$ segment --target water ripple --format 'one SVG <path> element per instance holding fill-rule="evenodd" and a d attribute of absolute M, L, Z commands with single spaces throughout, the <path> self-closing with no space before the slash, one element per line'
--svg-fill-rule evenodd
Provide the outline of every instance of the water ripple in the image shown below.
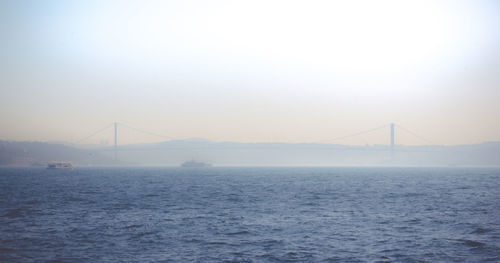
<path fill-rule="evenodd" d="M 218 168 L 193 170 L 156 168 L 132 169 L 76 169 L 67 173 L 56 173 L 43 169 L 20 169 L 0 168 L 0 262 L 313 262 L 500 262 L 500 201 L 500 169 L 385 168 Z"/>

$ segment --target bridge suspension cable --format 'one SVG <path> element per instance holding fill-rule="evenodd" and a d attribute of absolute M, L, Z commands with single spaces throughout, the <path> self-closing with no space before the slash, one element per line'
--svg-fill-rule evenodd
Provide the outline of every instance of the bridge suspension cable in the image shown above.
<path fill-rule="evenodd" d="M 421 136 L 419 136 L 419 135 L 404 127 L 398 124 L 395 124 L 395 128 L 396 127 L 408 133 L 421 140 L 427 142 L 425 143 L 434 144 L 433 142 Z"/>
<path fill-rule="evenodd" d="M 108 124 L 102 128 L 98 130 L 87 136 L 73 142 L 73 144 L 77 144 L 80 143 L 97 135 L 112 127 L 116 124 L 138 132 L 152 136 L 158 137 L 166 139 L 172 139 L 174 138 L 168 136 L 148 131 L 141 129 L 136 128 L 130 125 L 119 122 L 114 122 Z M 115 135 L 115 140 L 116 138 L 116 133 Z"/>
<path fill-rule="evenodd" d="M 113 123 L 110 123 L 103 128 L 98 130 L 90 135 L 78 140 L 73 143 L 76 144 L 77 144 L 90 138 L 102 132 L 111 127 L 112 127 Z"/>
<path fill-rule="evenodd" d="M 389 123 L 381 126 L 377 127 L 371 129 L 358 132 L 348 135 L 338 137 L 327 140 L 322 141 L 323 143 L 325 142 L 329 142 L 336 141 L 353 137 L 365 134 L 370 133 L 374 131 L 380 130 L 380 129 L 388 127 L 391 124 Z"/>
<path fill-rule="evenodd" d="M 119 122 L 116 123 L 120 125 L 121 126 L 123 126 L 127 128 L 144 134 L 148 134 L 148 135 L 162 138 L 167 139 L 172 139 L 174 138 L 165 135 L 159 134 L 144 130 L 136 128 L 126 124 Z"/>

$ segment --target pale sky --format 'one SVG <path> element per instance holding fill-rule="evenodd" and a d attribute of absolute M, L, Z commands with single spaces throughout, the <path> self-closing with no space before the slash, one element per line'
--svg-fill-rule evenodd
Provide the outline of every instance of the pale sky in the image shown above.
<path fill-rule="evenodd" d="M 344 144 L 388 144 L 389 130 L 381 130 L 365 135 L 338 141 L 332 139 L 394 122 L 437 144 L 466 144 L 500 140 L 500 1 L 310 1 L 58 1 L 0 1 L 0 140 L 59 141 L 75 142 L 115 121 L 176 139 L 196 137 L 219 141 L 262 142 L 328 142 Z M 119 127 L 120 144 L 166 140 Z M 428 144 L 413 136 L 396 131 L 396 144 Z M 81 143 L 113 142 L 113 130 L 109 129 Z"/>

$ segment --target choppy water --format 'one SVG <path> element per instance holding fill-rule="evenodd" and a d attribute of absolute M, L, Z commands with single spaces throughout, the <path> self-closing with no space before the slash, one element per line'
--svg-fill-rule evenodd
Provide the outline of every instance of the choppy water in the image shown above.
<path fill-rule="evenodd" d="M 0 173 L 0 262 L 7 262 L 224 262 L 500 262 L 500 169 L 404 168 L 221 168 L 199 169 L 152 168 L 116 169 L 79 168 L 71 171 L 20 168 L 14 169 L 1 168 Z"/>

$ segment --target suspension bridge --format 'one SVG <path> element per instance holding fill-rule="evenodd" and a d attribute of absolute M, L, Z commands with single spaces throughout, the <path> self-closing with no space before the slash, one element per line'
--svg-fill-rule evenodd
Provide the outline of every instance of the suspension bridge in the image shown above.
<path fill-rule="evenodd" d="M 326 140 L 315 142 L 319 144 L 338 144 L 347 139 L 358 137 L 379 131 L 384 129 L 389 131 L 389 135 L 387 141 L 392 156 L 395 148 L 396 135 L 396 131 L 408 134 L 419 140 L 427 145 L 436 145 L 436 144 L 422 136 L 421 136 L 409 129 L 395 123 L 388 123 L 383 125 L 349 134 Z M 117 154 L 119 138 L 118 133 L 119 129 L 127 129 L 141 134 L 150 136 L 165 140 L 176 140 L 169 136 L 139 128 L 120 122 L 112 122 L 87 136 L 73 142 L 73 144 L 80 144 L 98 135 L 108 131 L 114 128 L 114 144 L 113 144 L 115 159 Z"/>

